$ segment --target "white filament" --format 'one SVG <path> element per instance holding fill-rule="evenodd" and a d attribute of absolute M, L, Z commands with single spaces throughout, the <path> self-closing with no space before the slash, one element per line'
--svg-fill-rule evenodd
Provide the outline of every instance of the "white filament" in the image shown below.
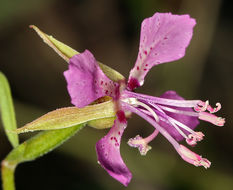
<path fill-rule="evenodd" d="M 160 107 L 154 104 L 150 103 L 150 105 L 157 109 L 159 111 L 166 115 L 168 120 L 172 125 L 184 138 L 188 138 L 186 134 L 184 134 L 184 132 L 174 123 L 175 122 L 171 120 Z"/>
<path fill-rule="evenodd" d="M 157 114 L 147 105 L 141 102 L 140 102 L 135 98 L 128 98 L 123 100 L 121 101 L 123 101 L 130 104 L 134 106 L 140 106 L 144 108 L 150 112 L 154 118 L 156 122 L 159 122 L 159 118 Z"/>

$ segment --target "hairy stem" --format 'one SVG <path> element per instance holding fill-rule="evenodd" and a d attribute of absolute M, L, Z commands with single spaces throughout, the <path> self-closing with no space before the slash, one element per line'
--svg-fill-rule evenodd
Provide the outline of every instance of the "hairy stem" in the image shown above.
<path fill-rule="evenodd" d="M 1 167 L 2 177 L 2 186 L 3 190 L 15 190 L 14 176 L 14 172 L 16 167 L 16 163 L 13 163 L 6 160 L 3 160 L 1 164 L 2 168 Z"/>

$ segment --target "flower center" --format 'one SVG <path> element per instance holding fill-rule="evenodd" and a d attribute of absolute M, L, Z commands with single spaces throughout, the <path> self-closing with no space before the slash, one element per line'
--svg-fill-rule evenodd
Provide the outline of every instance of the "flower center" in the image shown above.
<path fill-rule="evenodd" d="M 159 122 L 159 118 L 158 116 L 153 109 L 152 109 L 147 105 L 146 104 L 139 101 L 135 98 L 126 98 L 128 99 L 123 99 L 122 101 L 127 103 L 136 107 L 140 107 L 139 106 L 150 112 L 150 113 L 154 118 L 156 121 L 157 122 Z"/>

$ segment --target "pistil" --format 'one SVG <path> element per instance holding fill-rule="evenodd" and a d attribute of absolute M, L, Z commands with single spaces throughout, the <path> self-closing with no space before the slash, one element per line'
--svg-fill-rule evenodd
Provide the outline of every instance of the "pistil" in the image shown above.
<path fill-rule="evenodd" d="M 128 144 L 129 145 L 132 147 L 138 148 L 139 151 L 141 155 L 146 155 L 147 153 L 151 148 L 152 147 L 147 144 L 150 142 L 158 135 L 159 131 L 155 129 L 153 133 L 147 137 L 145 138 L 143 138 L 139 135 L 135 136 L 137 137 L 131 138 L 129 139 Z"/>

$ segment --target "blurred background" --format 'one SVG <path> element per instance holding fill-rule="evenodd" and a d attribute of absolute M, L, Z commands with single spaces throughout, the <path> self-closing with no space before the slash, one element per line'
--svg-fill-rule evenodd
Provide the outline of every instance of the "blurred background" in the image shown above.
<path fill-rule="evenodd" d="M 160 135 L 150 144 L 154 148 L 145 156 L 140 156 L 139 152 L 126 144 L 128 139 L 137 135 L 147 136 L 153 131 L 153 127 L 148 124 L 142 119 L 134 115 L 129 121 L 128 127 L 124 135 L 121 150 L 122 157 L 133 174 L 133 178 L 128 187 L 129 190 L 174 190 L 193 189 L 229 190 L 233 188 L 233 133 L 232 122 L 233 90 L 232 86 L 233 64 L 233 22 L 232 1 L 222 0 L 140 0 L 39 0 L 0 0 L 0 70 L 8 77 L 11 87 L 15 105 L 17 120 L 19 127 L 54 109 L 71 105 L 64 78 L 63 73 L 67 68 L 67 63 L 48 47 L 28 26 L 32 24 L 38 26 L 41 30 L 81 52 L 88 49 L 95 55 L 96 59 L 114 68 L 127 77 L 131 67 L 133 67 L 138 51 L 140 25 L 143 19 L 152 15 L 156 12 L 171 12 L 175 14 L 190 14 L 197 22 L 193 38 L 184 58 L 178 61 L 160 65 L 151 70 L 146 79 L 145 85 L 137 91 L 152 95 L 158 96 L 167 90 L 174 90 L 187 99 L 195 99 L 210 100 L 213 106 L 217 102 L 221 102 L 223 109 L 217 114 L 227 119 L 224 127 L 219 127 L 203 122 L 197 127 L 206 135 L 204 141 L 199 143 L 193 150 L 207 158 L 212 162 L 212 166 L 207 170 L 201 167 L 197 168 L 183 161 L 166 139 Z M 98 190 L 115 189 L 126 189 L 122 185 L 110 177 L 97 163 L 95 149 L 95 144 L 102 136 L 106 134 L 107 130 L 95 130 L 87 127 L 54 151 L 34 161 L 19 165 L 16 171 L 16 184 L 17 190 L 35 190 L 94 189 Z M 0 157 L 1 161 L 7 155 L 11 148 L 1 127 L 0 132 Z M 21 135 L 21 142 L 35 133 Z"/>

